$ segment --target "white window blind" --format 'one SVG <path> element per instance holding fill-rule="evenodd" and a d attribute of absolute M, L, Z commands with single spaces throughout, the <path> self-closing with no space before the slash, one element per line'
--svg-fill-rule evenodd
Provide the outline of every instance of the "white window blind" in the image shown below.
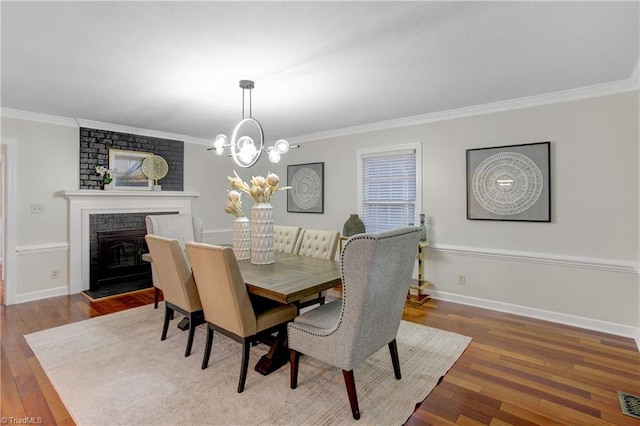
<path fill-rule="evenodd" d="M 385 151 L 361 154 L 361 179 L 362 219 L 368 232 L 381 232 L 415 223 L 416 219 L 417 191 L 416 149 L 407 149 L 409 150 Z"/>

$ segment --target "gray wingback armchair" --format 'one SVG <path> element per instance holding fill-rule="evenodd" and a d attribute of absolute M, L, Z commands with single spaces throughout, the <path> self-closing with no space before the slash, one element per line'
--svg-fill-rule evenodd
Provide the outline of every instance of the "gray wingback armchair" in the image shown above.
<path fill-rule="evenodd" d="M 408 227 L 377 234 L 357 234 L 347 241 L 341 255 L 343 294 L 343 299 L 320 306 L 299 316 L 288 327 L 288 338 L 291 362 L 291 388 L 296 389 L 300 352 L 342 369 L 354 419 L 359 419 L 360 415 L 353 372 L 355 366 L 385 345 L 389 346 L 396 379 L 401 378 L 396 342 L 396 337 L 413 272 L 421 230 L 416 227 Z"/>

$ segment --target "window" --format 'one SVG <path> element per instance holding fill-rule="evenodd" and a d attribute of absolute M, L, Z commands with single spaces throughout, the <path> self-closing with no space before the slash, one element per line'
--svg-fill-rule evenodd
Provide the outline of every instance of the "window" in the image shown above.
<path fill-rule="evenodd" d="M 358 181 L 359 213 L 365 225 L 367 232 L 381 232 L 400 227 L 417 224 L 421 206 L 421 156 L 420 143 L 390 147 L 358 150 Z"/>

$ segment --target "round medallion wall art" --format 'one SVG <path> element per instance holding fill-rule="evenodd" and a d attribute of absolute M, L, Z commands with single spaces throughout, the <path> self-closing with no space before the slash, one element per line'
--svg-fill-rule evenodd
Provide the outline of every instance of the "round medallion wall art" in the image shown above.
<path fill-rule="evenodd" d="M 292 187 L 288 190 L 287 205 L 287 212 L 312 213 L 323 213 L 323 193 L 324 163 L 309 163 L 311 164 L 289 165 L 287 172 L 287 186 Z"/>
<path fill-rule="evenodd" d="M 321 194 L 321 181 L 317 172 L 309 168 L 302 168 L 295 173 L 291 181 L 292 191 L 292 197 L 295 205 L 302 209 L 308 209 L 314 206 L 319 201 Z"/>
<path fill-rule="evenodd" d="M 550 221 L 549 142 L 467 150 L 467 219 L 473 219 L 528 221 Z"/>

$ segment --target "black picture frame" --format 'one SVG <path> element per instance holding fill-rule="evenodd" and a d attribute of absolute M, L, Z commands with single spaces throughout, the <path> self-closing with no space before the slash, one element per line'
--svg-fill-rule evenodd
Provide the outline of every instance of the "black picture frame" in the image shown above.
<path fill-rule="evenodd" d="M 324 213 L 324 162 L 289 165 L 287 167 L 287 186 L 291 187 L 287 192 L 287 212 L 296 213 L 315 213 L 320 214 Z"/>
<path fill-rule="evenodd" d="M 550 142 L 538 142 L 534 143 L 472 149 L 466 150 L 467 197 L 467 220 L 473 220 L 521 221 L 526 222 L 551 222 Z"/>

